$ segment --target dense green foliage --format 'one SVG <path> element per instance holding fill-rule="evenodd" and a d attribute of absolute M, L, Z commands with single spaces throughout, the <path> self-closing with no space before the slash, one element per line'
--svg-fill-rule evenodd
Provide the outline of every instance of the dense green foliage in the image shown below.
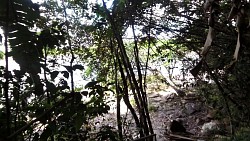
<path fill-rule="evenodd" d="M 66 0 L 62 1 L 50 0 L 45 0 L 40 4 L 36 4 L 29 0 L 2 0 L 0 7 L 0 26 L 4 33 L 0 37 L 0 42 L 5 48 L 4 55 L 0 55 L 6 62 L 0 69 L 0 139 L 16 140 L 124 140 L 138 137 L 124 136 L 121 120 L 119 103 L 122 98 L 134 118 L 139 138 L 154 133 L 152 127 L 149 114 L 150 107 L 147 103 L 147 82 L 159 81 L 162 77 L 154 78 L 153 72 L 160 72 L 156 66 L 163 66 L 167 68 L 171 80 L 176 79 L 170 74 L 176 61 L 182 60 L 182 83 L 189 83 L 189 71 L 201 60 L 202 64 L 195 78 L 197 85 L 194 87 L 210 106 L 216 109 L 221 109 L 218 118 L 230 117 L 230 123 L 236 128 L 249 127 L 250 77 L 249 38 L 250 34 L 249 25 L 250 14 L 248 2 L 242 2 L 236 14 L 229 13 L 232 5 L 225 1 L 209 1 L 211 5 L 216 7 L 214 11 L 203 9 L 204 2 L 200 0 L 167 1 L 157 0 L 120 0 L 91 2 L 86 0 Z M 117 127 L 104 126 L 97 130 L 89 121 L 108 112 L 110 108 L 108 98 L 109 94 L 114 94 L 117 102 Z M 216 36 L 213 35 L 211 48 L 206 55 L 201 53 L 203 46 L 207 47 L 206 38 L 211 26 Z M 77 86 L 75 75 L 76 71 L 81 71 L 84 79 L 90 81 L 85 87 Z M 10 56 L 21 68 L 10 70 Z M 236 45 L 240 40 L 240 50 L 237 58 L 232 56 Z M 212 25 L 206 19 L 213 14 L 215 19 Z M 129 100 L 129 90 L 135 98 L 132 104 Z M 187 56 L 191 53 L 196 53 L 200 58 Z M 242 22 L 231 19 L 240 15 Z M 228 20 L 228 15 L 232 16 Z"/>

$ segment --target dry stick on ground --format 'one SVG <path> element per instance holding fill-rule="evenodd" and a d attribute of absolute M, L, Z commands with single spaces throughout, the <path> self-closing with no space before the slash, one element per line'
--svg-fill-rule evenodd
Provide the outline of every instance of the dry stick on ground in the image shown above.
<path fill-rule="evenodd" d="M 156 141 L 156 134 L 152 134 L 138 139 L 132 141 L 145 141 L 150 140 L 151 141 L 155 140 Z"/>
<path fill-rule="evenodd" d="M 196 139 L 191 138 L 179 135 L 175 134 L 169 134 L 168 136 L 171 138 L 176 138 L 174 139 L 178 138 L 176 139 L 182 139 L 190 141 L 196 141 Z"/>

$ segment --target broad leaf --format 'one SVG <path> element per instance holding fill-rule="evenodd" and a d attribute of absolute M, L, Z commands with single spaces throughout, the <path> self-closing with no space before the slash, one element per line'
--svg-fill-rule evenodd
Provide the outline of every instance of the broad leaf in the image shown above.
<path fill-rule="evenodd" d="M 84 114 L 78 113 L 77 114 L 75 118 L 75 127 L 78 132 L 79 130 L 82 126 L 85 121 L 85 119 L 83 115 Z"/>
<path fill-rule="evenodd" d="M 62 65 L 67 69 L 68 72 L 72 72 L 73 70 L 71 66 Z"/>
<path fill-rule="evenodd" d="M 85 86 L 85 88 L 90 88 L 95 86 L 98 82 L 99 81 L 94 81 L 87 83 Z"/>
<path fill-rule="evenodd" d="M 60 73 L 63 73 L 63 76 L 68 79 L 69 77 L 69 72 L 67 71 L 63 71 Z"/>
<path fill-rule="evenodd" d="M 51 75 L 51 79 L 53 80 L 58 76 L 59 72 L 58 71 L 54 71 L 50 73 Z"/>
<path fill-rule="evenodd" d="M 82 70 L 85 68 L 81 65 L 74 65 L 73 68 L 73 70 L 78 70 L 76 69 Z"/>
<path fill-rule="evenodd" d="M 88 91 L 83 91 L 81 93 L 83 96 L 87 96 L 88 95 Z"/>
<path fill-rule="evenodd" d="M 52 131 L 49 127 L 48 125 L 41 135 L 40 140 L 43 141 L 47 141 L 47 140 L 49 137 L 50 135 L 51 137 Z"/>

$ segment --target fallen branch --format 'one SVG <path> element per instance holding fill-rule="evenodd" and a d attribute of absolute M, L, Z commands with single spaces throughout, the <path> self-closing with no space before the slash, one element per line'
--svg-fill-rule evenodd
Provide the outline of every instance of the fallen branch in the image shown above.
<path fill-rule="evenodd" d="M 171 137 L 175 138 L 188 140 L 192 141 L 196 141 L 197 140 L 189 137 L 186 137 L 181 135 L 173 134 L 172 135 L 171 133 L 167 135 L 170 137 L 171 139 Z"/>
<path fill-rule="evenodd" d="M 138 139 L 132 141 L 145 141 L 146 139 L 150 139 L 148 140 L 153 141 L 155 138 L 155 141 L 156 141 L 156 134 L 152 134 Z"/>

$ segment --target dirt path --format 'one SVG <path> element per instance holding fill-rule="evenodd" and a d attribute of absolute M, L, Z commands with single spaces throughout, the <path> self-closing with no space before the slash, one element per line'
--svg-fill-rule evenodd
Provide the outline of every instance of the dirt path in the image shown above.
<path fill-rule="evenodd" d="M 152 92 L 148 94 L 148 103 L 151 120 L 154 131 L 157 136 L 157 141 L 168 141 L 166 133 L 169 132 L 169 125 L 172 120 L 177 120 L 182 122 L 187 131 L 195 135 L 200 135 L 201 127 L 205 121 L 202 121 L 206 115 L 206 111 L 203 104 L 200 99 L 196 95 L 192 94 L 187 94 L 187 96 L 181 97 L 178 96 L 173 89 L 170 88 L 156 92 Z M 126 105 L 121 101 L 121 107 L 123 118 L 127 118 L 126 126 L 124 129 L 127 133 L 131 138 L 136 136 L 137 132 L 132 117 L 129 113 L 126 114 L 127 110 Z M 94 119 L 99 122 L 95 126 L 107 125 L 111 126 L 116 127 L 116 122 L 115 103 L 112 104 L 113 107 L 110 113 L 101 118 Z"/>
<path fill-rule="evenodd" d="M 199 100 L 197 96 L 193 95 L 190 94 L 184 97 L 180 97 L 175 94 L 172 90 L 167 90 L 169 91 L 160 91 L 154 94 L 150 95 L 149 95 L 149 109 L 153 109 L 155 110 L 150 112 L 152 122 L 154 129 L 154 131 L 157 135 L 157 141 L 164 141 L 168 140 L 165 132 L 169 132 L 169 128 L 171 121 L 175 120 L 182 121 L 182 123 L 187 130 L 189 132 L 195 135 L 200 135 L 202 123 L 202 121 L 206 115 L 206 111 L 203 105 Z M 150 107 L 155 107 L 155 109 Z"/>

